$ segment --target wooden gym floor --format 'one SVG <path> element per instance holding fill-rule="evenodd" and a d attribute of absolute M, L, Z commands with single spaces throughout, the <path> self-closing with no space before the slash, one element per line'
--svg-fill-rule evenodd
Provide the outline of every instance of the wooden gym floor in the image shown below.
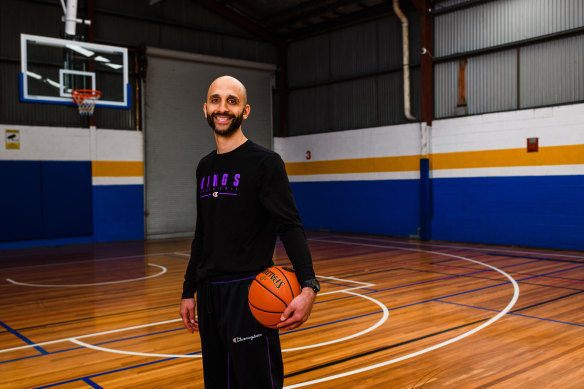
<path fill-rule="evenodd" d="M 286 388 L 584 388 L 584 252 L 574 252 L 433 242 L 424 243 L 380 236 L 309 232 L 309 242 L 322 288 L 309 321 L 298 330 L 281 334 L 284 355 Z M 183 329 L 178 313 L 182 280 L 189 256 L 190 239 L 100 244 L 0 252 L 0 388 L 203 388 L 199 338 Z M 276 264 L 288 263 L 280 243 L 276 252 Z"/>

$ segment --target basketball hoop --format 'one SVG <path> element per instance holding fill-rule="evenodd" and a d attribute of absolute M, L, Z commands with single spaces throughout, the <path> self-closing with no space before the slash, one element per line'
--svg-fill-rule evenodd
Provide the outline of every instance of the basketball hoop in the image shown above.
<path fill-rule="evenodd" d="M 72 91 L 71 94 L 75 103 L 78 105 L 79 115 L 84 116 L 92 116 L 94 111 L 95 106 L 97 101 L 101 96 L 102 92 L 97 90 L 78 89 Z"/>

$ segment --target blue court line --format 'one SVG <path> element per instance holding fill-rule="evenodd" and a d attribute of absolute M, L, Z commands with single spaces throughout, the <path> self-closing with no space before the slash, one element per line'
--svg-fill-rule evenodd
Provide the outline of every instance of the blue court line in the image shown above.
<path fill-rule="evenodd" d="M 183 329 L 183 327 L 162 331 L 141 335 L 114 340 L 98 343 L 94 345 L 98 346 L 134 339 L 150 336 L 157 335 L 170 332 L 178 331 Z M 19 361 L 20 360 L 40 357 L 43 355 L 34 355 L 30 356 L 8 360 L 0 361 L 0 364 L 11 362 Z M 76 347 L 72 348 L 66 349 L 50 352 L 45 355 L 51 355 L 65 352 L 72 351 L 85 348 L 86 347 Z M 196 352 L 192 354 L 196 354 Z"/>
<path fill-rule="evenodd" d="M 512 315 L 546 321 L 574 326 L 580 327 L 584 327 L 584 325 L 580 324 L 562 321 L 533 316 L 516 313 L 508 312 L 507 315 Z M 436 300 L 443 303 L 471 308 L 481 310 L 496 312 L 500 312 L 500 311 L 493 309 L 474 306 L 458 303 L 448 301 Z"/>
<path fill-rule="evenodd" d="M 92 387 L 96 389 L 105 389 L 94 382 L 92 381 L 88 378 L 85 378 L 81 381 L 83 381 Z"/>
<path fill-rule="evenodd" d="M 30 340 L 23 335 L 19 333 L 15 330 L 10 327 L 3 322 L 0 321 L 0 326 L 4 327 L 7 331 L 11 333 L 29 345 L 34 345 L 35 343 Z M 40 353 L 45 355 L 49 353 L 41 347 L 39 346 L 34 346 L 35 350 L 36 348 Z"/>

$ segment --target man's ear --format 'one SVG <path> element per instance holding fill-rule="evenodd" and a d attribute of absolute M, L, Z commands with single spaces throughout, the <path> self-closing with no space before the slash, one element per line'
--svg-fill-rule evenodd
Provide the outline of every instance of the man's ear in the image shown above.
<path fill-rule="evenodd" d="M 204 103 L 203 108 L 205 118 L 207 118 L 207 108 L 206 103 Z"/>
<path fill-rule="evenodd" d="M 244 106 L 243 119 L 245 120 L 249 116 L 251 109 L 250 105 L 248 104 L 246 104 L 245 108 Z"/>

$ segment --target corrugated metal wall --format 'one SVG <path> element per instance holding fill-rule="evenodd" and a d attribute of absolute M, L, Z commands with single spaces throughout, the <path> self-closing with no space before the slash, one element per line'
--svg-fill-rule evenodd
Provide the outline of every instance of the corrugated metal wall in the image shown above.
<path fill-rule="evenodd" d="M 290 86 L 288 136 L 379 126 L 406 122 L 403 112 L 403 90 L 401 25 L 396 15 L 390 15 L 376 20 L 290 43 L 288 54 L 289 88 Z M 419 58 L 420 39 L 419 32 L 419 15 L 414 11 L 408 13 L 410 34 L 411 92 L 412 112 L 419 117 L 421 109 Z"/>
<path fill-rule="evenodd" d="M 584 0 L 504 0 L 490 2 L 437 15 L 434 23 L 435 45 L 435 118 L 454 116 L 459 94 L 458 63 L 462 58 L 468 61 L 465 74 L 467 114 L 475 114 L 583 101 L 584 97 L 584 30 Z"/>
<path fill-rule="evenodd" d="M 522 48 L 520 69 L 521 79 L 520 84 L 521 104 L 522 108 L 553 104 L 560 104 L 584 100 L 584 34 L 556 41 L 547 42 Z"/>
<path fill-rule="evenodd" d="M 442 56 L 485 48 L 537 37 L 584 26 L 584 1 L 580 0 L 498 0 L 484 3 L 476 6 L 437 16 L 434 22 L 435 45 L 434 56 Z"/>
<path fill-rule="evenodd" d="M 189 0 L 162 1 L 150 7 L 148 0 L 101 0 L 95 2 L 96 6 L 93 22 L 96 42 L 129 48 L 130 79 L 133 103 L 132 110 L 96 108 L 96 124 L 97 128 L 122 129 L 137 129 L 139 125 L 136 109 L 136 86 L 138 80 L 134 62 L 138 47 L 146 45 L 182 51 L 262 62 L 277 63 L 277 48 L 270 44 L 258 40 L 249 33 L 223 19 L 218 15 Z M 68 127 L 88 127 L 88 118 L 80 118 L 75 107 L 49 104 L 19 102 L 18 76 L 20 69 L 20 33 L 60 38 L 65 25 L 61 20 L 63 12 L 60 1 L 32 0 L 0 0 L 0 7 L 0 100 L 0 123 Z M 86 17 L 85 1 L 79 3 L 78 17 Z M 77 33 L 87 33 L 85 27 L 78 26 Z"/>

